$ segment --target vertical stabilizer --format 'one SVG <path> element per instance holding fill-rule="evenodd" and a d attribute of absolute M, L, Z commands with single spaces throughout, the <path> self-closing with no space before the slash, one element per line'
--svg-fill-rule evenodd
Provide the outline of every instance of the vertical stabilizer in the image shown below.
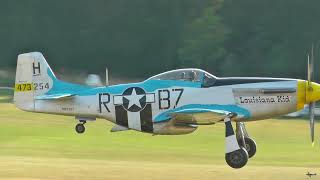
<path fill-rule="evenodd" d="M 23 110 L 30 111 L 35 111 L 34 97 L 37 96 L 42 95 L 49 91 L 53 87 L 53 83 L 56 78 L 50 67 L 41 53 L 37 52 L 31 52 L 33 53 L 20 54 L 18 57 L 17 64 L 15 85 L 14 100 L 15 105 L 19 108 Z"/>

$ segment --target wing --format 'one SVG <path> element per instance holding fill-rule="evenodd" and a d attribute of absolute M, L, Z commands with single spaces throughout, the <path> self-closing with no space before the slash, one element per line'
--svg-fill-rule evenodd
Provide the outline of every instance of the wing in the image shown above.
<path fill-rule="evenodd" d="M 65 98 L 71 97 L 76 95 L 77 94 L 65 93 L 59 93 L 57 94 L 44 95 L 36 96 L 35 99 L 38 100 L 55 100 Z"/>
<path fill-rule="evenodd" d="M 172 113 L 171 115 L 171 119 L 174 120 L 175 124 L 184 124 L 203 125 L 207 125 L 214 124 L 219 121 L 224 119 L 224 117 L 229 113 L 213 112 L 209 112 L 191 113 L 187 113 L 180 112 L 176 113 Z"/>
<path fill-rule="evenodd" d="M 208 125 L 213 124 L 222 120 L 228 115 L 231 113 L 236 114 L 238 119 L 239 118 L 246 118 L 250 117 L 250 112 L 245 109 L 235 105 L 186 105 L 188 106 L 183 106 L 175 109 L 164 112 L 157 116 L 154 121 L 157 122 L 172 120 L 177 124 L 183 124 L 204 125 Z"/>
<path fill-rule="evenodd" d="M 111 132 L 116 132 L 130 130 L 128 128 L 120 125 L 114 125 L 112 129 L 111 128 Z"/>

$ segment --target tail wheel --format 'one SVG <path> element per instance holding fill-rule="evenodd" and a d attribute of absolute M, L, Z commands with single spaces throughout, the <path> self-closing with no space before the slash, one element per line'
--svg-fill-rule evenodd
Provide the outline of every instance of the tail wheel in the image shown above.
<path fill-rule="evenodd" d="M 80 123 L 76 125 L 75 129 L 77 133 L 81 134 L 85 132 L 85 126 L 81 123 Z"/>
<path fill-rule="evenodd" d="M 241 148 L 235 151 L 228 153 L 225 155 L 225 159 L 228 165 L 231 167 L 236 169 L 244 167 L 247 164 L 249 156 L 248 157 L 248 153 L 245 148 L 241 147 Z"/>

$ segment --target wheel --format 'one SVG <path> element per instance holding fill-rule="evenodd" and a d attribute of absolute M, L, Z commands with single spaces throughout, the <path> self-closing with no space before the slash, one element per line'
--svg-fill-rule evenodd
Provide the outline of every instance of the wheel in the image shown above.
<path fill-rule="evenodd" d="M 82 123 L 78 123 L 80 124 L 77 124 L 75 128 L 76 132 L 80 134 L 85 132 L 85 127 Z"/>
<path fill-rule="evenodd" d="M 250 159 L 252 157 L 256 154 L 256 149 L 257 149 L 255 141 L 253 139 L 246 137 L 244 138 L 245 142 L 245 148 L 247 151 Z M 241 140 L 238 142 L 240 146 L 241 144 L 242 146 L 242 142 Z"/>
<path fill-rule="evenodd" d="M 225 157 L 225 159 L 228 165 L 231 167 L 236 169 L 244 167 L 247 164 L 248 160 L 248 154 L 245 148 L 241 147 L 240 148 L 240 149 L 226 154 Z"/>

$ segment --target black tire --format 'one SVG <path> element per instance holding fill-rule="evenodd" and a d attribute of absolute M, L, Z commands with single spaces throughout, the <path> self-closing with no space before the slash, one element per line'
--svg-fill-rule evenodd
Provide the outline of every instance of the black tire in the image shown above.
<path fill-rule="evenodd" d="M 225 157 L 225 159 L 226 161 L 229 166 L 236 169 L 244 167 L 247 164 L 248 160 L 248 154 L 245 148 L 241 147 L 240 149 L 226 154 Z"/>
<path fill-rule="evenodd" d="M 255 141 L 253 139 L 246 137 L 244 138 L 245 142 L 245 148 L 247 151 L 250 159 L 251 158 L 256 154 L 256 152 L 257 147 Z M 239 145 L 243 147 L 243 144 L 241 140 L 237 143 L 239 143 Z"/>
<path fill-rule="evenodd" d="M 82 124 L 80 123 L 76 125 L 75 129 L 77 133 L 81 134 L 85 132 L 85 126 Z"/>

